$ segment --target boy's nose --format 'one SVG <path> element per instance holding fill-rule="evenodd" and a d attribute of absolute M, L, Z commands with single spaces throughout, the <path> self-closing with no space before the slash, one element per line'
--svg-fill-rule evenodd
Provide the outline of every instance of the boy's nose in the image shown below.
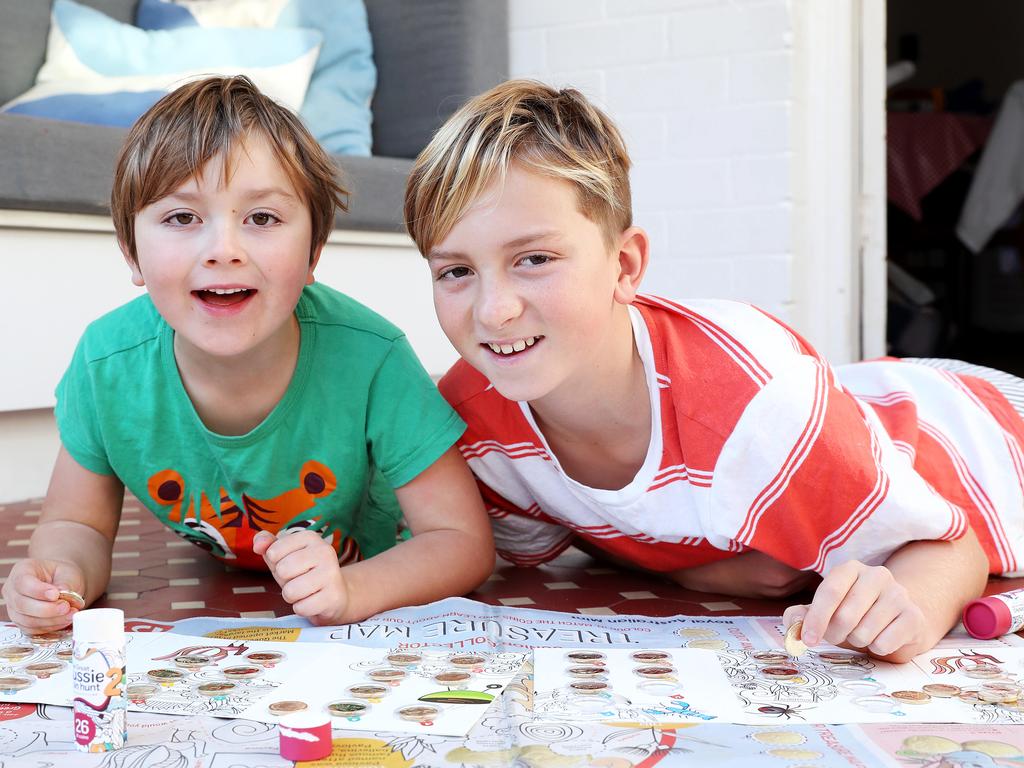
<path fill-rule="evenodd" d="M 522 310 L 522 302 L 517 292 L 504 282 L 496 281 L 482 286 L 477 303 L 477 317 L 482 326 L 488 329 L 499 330 L 520 315 Z"/>
<path fill-rule="evenodd" d="M 212 228 L 205 255 L 205 262 L 211 266 L 222 263 L 226 264 L 230 263 L 241 264 L 247 262 L 247 254 L 241 241 L 239 233 L 231 226 L 221 226 L 223 227 Z"/>

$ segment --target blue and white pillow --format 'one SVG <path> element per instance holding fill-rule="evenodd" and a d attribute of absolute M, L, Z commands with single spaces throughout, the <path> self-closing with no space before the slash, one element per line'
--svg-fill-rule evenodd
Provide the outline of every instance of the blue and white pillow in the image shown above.
<path fill-rule="evenodd" d="M 117 21 L 93 9 L 68 0 L 54 0 L 46 59 L 38 74 L 35 87 L 3 106 L 4 112 L 103 125 L 128 126 L 163 95 L 190 80 L 213 75 L 245 74 L 266 94 L 296 112 L 301 107 L 323 38 L 318 31 L 307 29 L 227 29 L 187 28 L 163 31 L 145 31 Z"/>
<path fill-rule="evenodd" d="M 193 26 L 204 28 L 232 27 L 297 28 L 318 29 L 323 35 L 323 45 L 300 113 L 314 135 L 327 150 L 335 154 L 369 155 L 372 141 L 370 104 L 376 84 L 376 71 L 373 61 L 372 43 L 363 0 L 171 0 L 140 0 L 135 24 L 144 29 L 169 29 Z"/>

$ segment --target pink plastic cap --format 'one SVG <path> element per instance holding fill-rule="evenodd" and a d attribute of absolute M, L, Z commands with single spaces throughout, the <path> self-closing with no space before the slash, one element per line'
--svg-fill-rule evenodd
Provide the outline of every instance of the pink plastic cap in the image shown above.
<path fill-rule="evenodd" d="M 331 725 L 328 715 L 316 712 L 298 712 L 282 717 L 279 724 L 280 738 L 280 755 L 286 759 L 294 761 L 306 761 L 322 759 L 330 754 L 333 748 Z"/>
<path fill-rule="evenodd" d="M 965 607 L 962 618 L 963 623 L 968 633 L 973 637 L 980 639 L 990 639 L 998 637 L 1008 632 L 1011 624 L 1011 617 L 1009 609 L 1003 601 L 993 597 L 986 597 L 972 601 Z"/>

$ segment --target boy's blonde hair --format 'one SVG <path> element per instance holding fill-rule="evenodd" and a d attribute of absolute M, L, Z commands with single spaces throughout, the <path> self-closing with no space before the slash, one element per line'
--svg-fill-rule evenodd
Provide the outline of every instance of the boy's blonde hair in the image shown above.
<path fill-rule="evenodd" d="M 134 221 L 138 212 L 173 192 L 188 179 L 198 177 L 207 163 L 217 155 L 227 156 L 246 136 L 257 135 L 266 140 L 310 211 L 312 222 L 311 260 L 326 241 L 333 226 L 336 208 L 347 212 L 347 192 L 336 179 L 337 169 L 330 157 L 293 113 L 262 94 L 246 76 L 206 78 L 183 85 L 160 99 L 134 123 L 117 157 L 111 197 L 111 213 L 118 239 L 123 243 L 133 261 L 137 261 Z M 225 162 L 223 182 L 227 182 L 231 170 Z"/>
<path fill-rule="evenodd" d="M 448 235 L 460 218 L 494 180 L 502 183 L 513 161 L 532 171 L 567 181 L 576 188 L 580 212 L 602 227 L 608 242 L 632 224 L 628 154 L 622 137 L 612 121 L 575 89 L 557 89 L 533 80 L 509 80 L 470 100 L 448 119 L 417 158 L 406 188 L 404 213 L 407 229 L 424 257 Z"/>

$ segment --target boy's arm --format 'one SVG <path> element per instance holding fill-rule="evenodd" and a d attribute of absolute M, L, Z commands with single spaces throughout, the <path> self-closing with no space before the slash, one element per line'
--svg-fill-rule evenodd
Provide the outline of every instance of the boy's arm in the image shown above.
<path fill-rule="evenodd" d="M 482 583 L 492 573 L 495 558 L 491 530 L 476 483 L 457 448 L 453 446 L 417 477 L 394 491 L 414 537 L 369 559 L 339 568 L 333 549 L 311 532 L 293 534 L 276 539 L 261 534 L 253 550 L 264 555 L 277 581 L 282 585 L 282 595 L 298 613 L 319 624 L 351 623 L 391 608 L 425 603 L 445 597 L 464 594 Z"/>
<path fill-rule="evenodd" d="M 78 592 L 89 605 L 104 592 L 109 581 L 113 543 L 119 522 L 124 490 L 123 484 L 114 476 L 96 474 L 82 467 L 61 447 L 55 465 L 38 525 L 30 540 L 29 558 L 16 564 L 4 585 L 3 593 L 10 617 L 19 626 L 37 632 L 64 627 L 70 620 L 67 602 L 57 600 L 58 587 Z"/>
<path fill-rule="evenodd" d="M 834 568 L 823 580 L 809 606 L 793 606 L 786 611 L 783 622 L 788 626 L 803 617 L 802 639 L 809 647 L 823 639 L 830 643 L 861 649 L 886 660 L 901 663 L 931 649 L 957 622 L 966 603 L 980 595 L 987 581 L 988 560 L 973 531 L 969 528 L 964 536 L 954 541 L 916 541 L 908 543 L 891 555 L 883 566 L 871 567 L 857 561 L 850 561 Z"/>

